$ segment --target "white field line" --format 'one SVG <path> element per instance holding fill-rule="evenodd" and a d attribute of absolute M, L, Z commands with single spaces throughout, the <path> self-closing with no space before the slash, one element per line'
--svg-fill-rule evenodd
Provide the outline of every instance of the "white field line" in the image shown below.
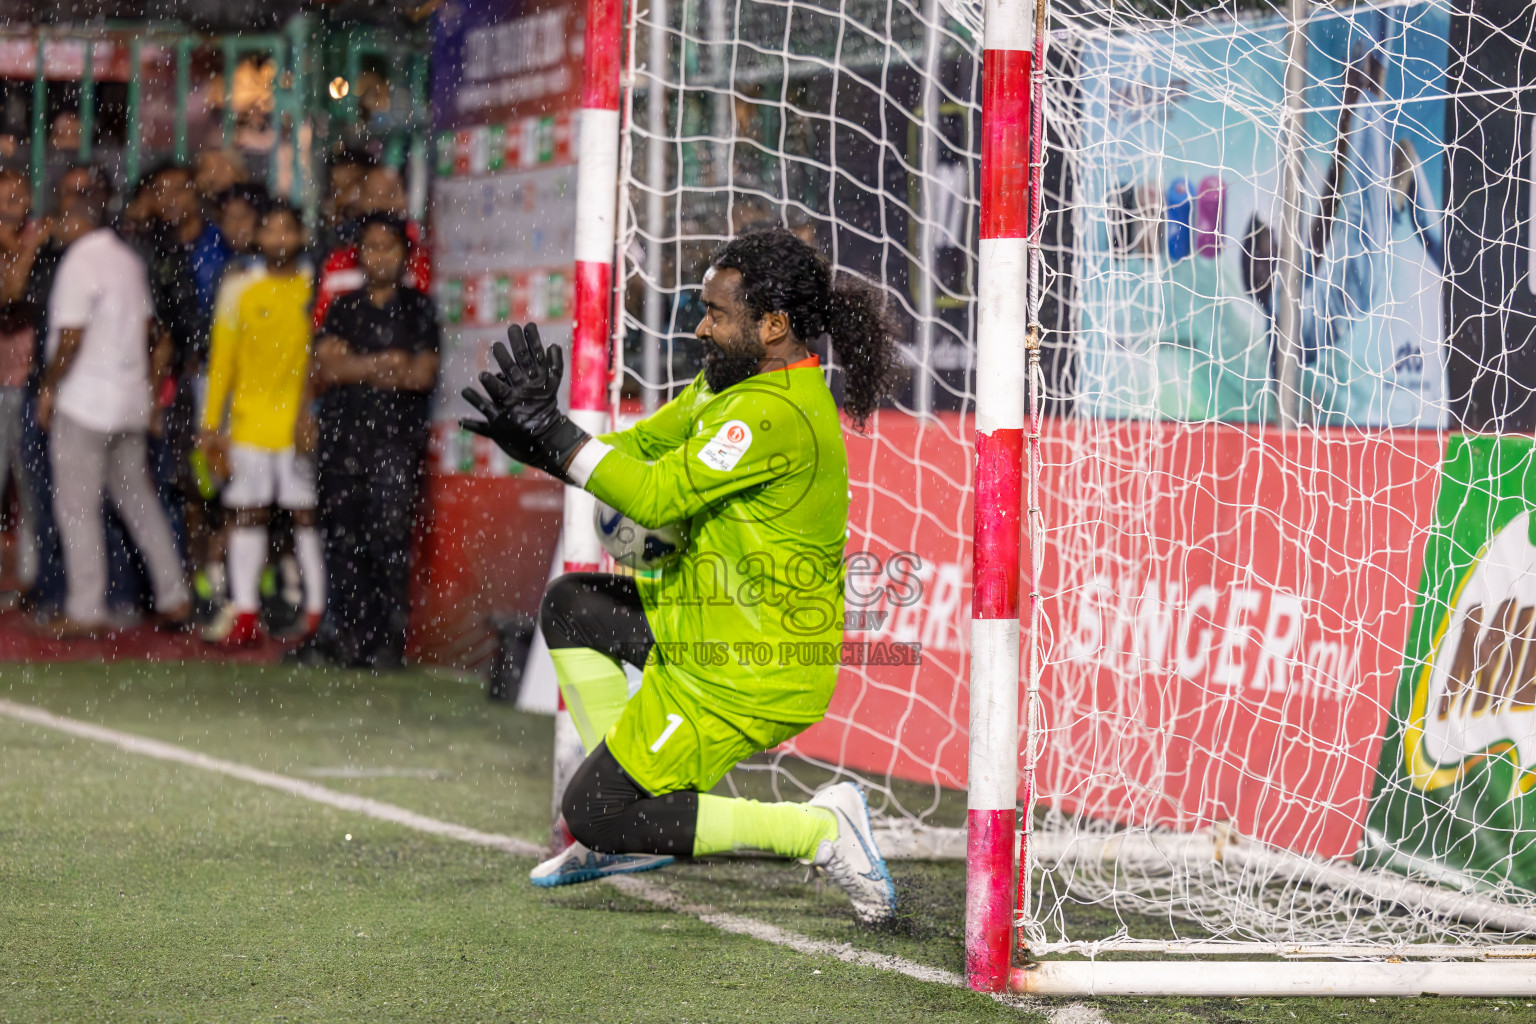
<path fill-rule="evenodd" d="M 423 779 L 432 781 L 450 778 L 453 773 L 446 770 L 434 769 L 380 767 L 339 766 L 335 767 L 319 767 L 302 769 L 300 773 L 311 778 L 367 779 L 396 778 Z"/>
<path fill-rule="evenodd" d="M 216 758 L 177 746 L 54 714 L 35 707 L 0 700 L 0 713 L 15 719 L 117 747 L 124 751 L 222 774 L 312 801 L 427 833 L 455 839 L 479 846 L 497 849 L 516 856 L 543 857 L 545 850 L 537 844 L 510 836 L 488 833 L 421 815 L 388 803 L 339 792 L 318 784 Z"/>
<path fill-rule="evenodd" d="M 692 917 L 723 931 L 786 947 L 805 954 L 827 956 L 844 962 L 902 974 L 917 980 L 955 987 L 965 987 L 965 979 L 956 974 L 891 955 L 858 949 L 851 944 L 814 939 L 752 918 L 717 911 L 707 905 L 693 904 L 638 875 L 617 875 L 604 880 L 626 895 Z M 1026 997 L 998 996 L 999 1002 L 1042 1015 L 1052 1024 L 1111 1024 L 1097 1008 L 1081 1003 L 1045 1007 Z"/>
<path fill-rule="evenodd" d="M 1041 1010 L 1051 1024 L 1112 1024 L 1096 1007 L 1081 1003 L 1073 1003 L 1067 1005 Z"/>
<path fill-rule="evenodd" d="M 485 832 L 421 815 L 391 804 L 339 792 L 317 784 L 214 757 L 160 741 L 58 715 L 35 707 L 0 699 L 0 714 L 20 721 L 112 746 L 130 753 L 210 771 L 332 807 L 422 832 L 499 850 L 518 857 L 541 858 L 546 852 L 543 846 L 515 837 Z M 628 896 L 696 919 L 722 931 L 752 938 L 811 955 L 827 956 L 845 962 L 898 973 L 921 981 L 959 987 L 966 983 L 959 975 L 894 956 L 861 950 L 849 944 L 816 939 L 743 916 L 719 912 L 708 906 L 688 902 L 641 877 L 618 875 L 604 881 Z M 1080 1004 L 1045 1009 L 1007 998 L 1003 1001 L 1044 1014 L 1053 1024 L 1109 1024 L 1096 1009 Z"/>
<path fill-rule="evenodd" d="M 761 921 L 733 914 L 719 912 L 708 906 L 690 903 L 642 877 L 631 875 L 609 876 L 605 881 L 625 894 L 678 913 L 694 917 L 725 932 L 754 938 L 809 954 L 828 956 L 842 961 L 896 972 L 919 980 L 953 986 L 964 986 L 964 979 L 953 973 L 896 957 L 858 949 L 849 944 L 814 939 Z"/>

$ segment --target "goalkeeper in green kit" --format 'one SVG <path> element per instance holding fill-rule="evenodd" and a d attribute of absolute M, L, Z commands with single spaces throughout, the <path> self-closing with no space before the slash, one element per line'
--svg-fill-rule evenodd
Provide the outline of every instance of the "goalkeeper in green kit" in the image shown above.
<path fill-rule="evenodd" d="M 864 795 L 852 782 L 829 786 L 801 805 L 714 797 L 707 792 L 742 758 L 773 748 L 823 718 L 833 694 L 843 627 L 843 563 L 849 500 L 847 459 L 837 407 L 812 346 L 826 336 L 845 378 L 844 408 L 861 429 L 897 376 L 896 335 L 877 290 L 855 277 L 835 279 L 823 256 L 788 231 L 777 228 L 737 236 L 713 255 L 701 289 L 705 315 L 696 332 L 706 347 L 704 370 L 678 397 L 630 429 L 592 438 L 557 409 L 563 355 L 540 344 L 534 326 L 509 328 L 510 348 L 495 346 L 501 374 L 481 374 L 481 386 L 463 393 L 484 418 L 463 421 L 516 458 L 580 487 L 648 529 L 686 522 L 691 541 L 684 555 L 652 579 L 593 573 L 567 574 L 550 584 L 540 620 L 564 696 L 588 755 L 563 795 L 562 812 L 576 843 L 531 871 L 534 885 L 553 886 L 664 866 L 675 858 L 754 848 L 798 859 L 825 871 L 850 897 L 857 917 L 866 924 L 889 921 L 895 910 L 895 889 L 874 841 Z M 642 684 L 631 698 L 621 661 L 643 668 Z"/>

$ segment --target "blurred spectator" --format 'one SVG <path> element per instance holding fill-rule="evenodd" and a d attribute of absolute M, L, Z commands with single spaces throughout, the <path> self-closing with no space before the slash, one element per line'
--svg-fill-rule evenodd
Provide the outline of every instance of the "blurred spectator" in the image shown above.
<path fill-rule="evenodd" d="M 46 225 L 29 219 L 32 209 L 30 182 L 26 175 L 16 168 L 0 166 L 0 303 L 8 304 L 25 298 L 26 286 L 36 254 L 47 238 Z"/>
<path fill-rule="evenodd" d="M 158 492 L 172 524 L 179 552 L 188 549 L 185 514 L 188 467 L 193 432 L 193 378 L 201 367 L 206 346 L 207 319 L 200 309 L 191 249 L 182 243 L 175 228 L 160 215 L 163 196 L 159 184 L 163 176 L 152 174 L 144 177 L 124 208 L 123 230 L 147 266 L 152 305 L 160 328 L 168 334 L 170 343 L 166 373 L 154 398 L 162 429 L 149 440 L 150 464 Z"/>
<path fill-rule="evenodd" d="M 193 161 L 193 183 L 206 211 L 211 215 L 217 216 L 219 198 L 237 185 L 245 183 L 248 179 L 248 173 L 243 159 L 238 152 L 227 149 L 208 149 L 199 153 Z"/>
<path fill-rule="evenodd" d="M 186 250 L 195 291 L 198 311 L 205 325 L 211 320 L 217 285 L 231 253 L 217 226 L 206 219 L 189 168 L 173 163 L 158 168 L 146 177 L 153 190 L 158 217 L 170 227 L 174 240 Z"/>
<path fill-rule="evenodd" d="M 263 260 L 257 234 L 264 213 L 272 201 L 265 189 L 258 185 L 239 183 L 217 193 L 210 205 L 215 212 L 216 222 L 231 255 L 225 267 L 226 278 L 231 271 L 248 269 L 262 265 Z"/>
<path fill-rule="evenodd" d="M 171 335 L 175 365 L 185 363 L 202 345 L 200 334 L 203 327 L 190 257 L 173 228 L 159 215 L 159 200 L 152 178 L 144 177 L 130 195 L 123 208 L 122 223 L 124 235 L 135 247 L 146 264 L 155 314 L 161 326 Z"/>
<path fill-rule="evenodd" d="M 103 187 L 112 188 L 111 180 L 104 168 L 92 162 L 79 160 L 71 157 L 64 169 L 55 188 L 55 211 L 60 217 L 83 212 L 90 216 L 95 216 L 92 212 L 94 190 Z"/>
<path fill-rule="evenodd" d="M 98 167 L 78 164 L 68 169 L 58 184 L 62 210 L 59 216 L 41 225 L 48 233 L 35 254 L 25 287 L 25 296 L 34 316 L 34 342 L 31 371 L 27 380 L 23 422 L 23 454 L 27 474 L 32 486 L 37 520 L 37 568 L 35 582 L 27 597 L 41 619 L 48 619 L 61 612 L 66 594 L 61 541 L 54 512 L 53 474 L 48 434 L 38 420 L 40 391 L 47 364 L 46 343 L 49 335 L 48 302 L 57 270 L 66 248 L 95 228 L 88 197 L 96 190 L 110 187 Z"/>
<path fill-rule="evenodd" d="M 16 577 L 24 590 L 31 588 L 36 576 L 36 512 L 32 487 L 22 464 L 23 409 L 35 338 L 36 313 L 28 301 L 27 284 L 39 248 L 45 237 L 42 226 L 28 220 L 31 204 L 29 180 L 18 170 L 0 167 L 0 493 L 8 481 L 14 481 L 19 516 L 13 534 Z"/>
<path fill-rule="evenodd" d="M 93 229 L 72 244 L 60 262 L 49 300 L 48 362 L 38 396 L 37 422 L 49 433 L 55 486 L 55 510 L 62 538 L 67 584 L 65 616 L 54 631 L 62 637 L 91 635 L 106 625 L 107 568 L 102 515 L 103 494 L 109 495 L 143 556 L 152 578 L 156 611 L 168 623 L 186 622 L 191 609 L 169 525 L 148 475 L 146 437 L 168 341 L 155 327 L 149 285 L 143 262 L 117 232 L 104 225 L 112 189 L 103 179 L 86 192 L 78 215 L 88 218 Z"/>
<path fill-rule="evenodd" d="M 358 252 L 365 286 L 338 297 L 329 309 L 316 351 L 315 386 L 323 391 L 320 401 L 318 458 L 320 502 L 330 594 L 325 621 L 314 644 L 303 650 L 307 657 L 385 671 L 402 665 L 409 611 L 409 559 L 420 472 L 427 441 L 430 396 L 439 368 L 439 328 L 433 304 L 424 294 L 403 284 L 407 253 L 406 226 L 397 219 L 375 213 L 363 221 Z"/>
<path fill-rule="evenodd" d="M 376 164 L 372 157 L 360 151 L 348 149 L 335 154 L 329 162 L 328 188 L 320 207 L 324 234 L 320 240 L 320 249 L 325 252 L 355 243 L 359 201 L 364 174 Z"/>
<path fill-rule="evenodd" d="M 383 214 L 404 221 L 408 214 L 406 193 L 400 173 L 392 167 L 380 166 L 369 169 L 362 178 L 357 204 L 358 213 L 362 218 L 372 214 Z"/>
<path fill-rule="evenodd" d="M 356 87 L 359 121 L 371 128 L 381 128 L 386 127 L 392 105 L 390 83 L 388 79 L 388 65 L 381 57 L 373 56 L 366 60 L 358 76 Z"/>
<path fill-rule="evenodd" d="M 188 409 L 176 401 L 175 375 L 190 344 L 194 343 L 197 319 L 195 295 L 185 254 L 172 238 L 169 228 L 158 217 L 153 191 L 144 178 L 125 203 L 119 221 L 119 234 L 136 249 L 147 268 L 151 298 L 160 331 L 170 333 L 171 372 L 163 378 L 160 390 L 155 394 L 148 445 L 149 464 L 159 497 L 169 521 L 179 554 L 185 551 L 185 499 L 177 483 L 176 441 L 184 448 L 189 430 Z M 148 607 L 153 589 L 142 558 L 137 556 L 123 520 L 109 503 L 104 510 L 106 554 L 108 571 L 107 604 L 113 613 Z"/>
<path fill-rule="evenodd" d="M 44 181 L 45 185 L 44 205 L 54 211 L 63 213 L 65 200 L 62 190 L 63 180 L 67 172 L 78 164 L 81 135 L 81 124 L 77 111 L 66 109 L 57 114 L 50 125 L 46 140 Z"/>
<path fill-rule="evenodd" d="M 216 328 L 220 318 L 229 319 L 245 287 L 266 275 L 268 262 L 261 247 L 259 229 L 266 213 L 274 202 L 262 187 L 250 185 L 238 185 L 221 194 L 215 206 L 220 212 L 219 227 L 229 251 L 229 257 L 216 293 L 212 331 Z M 312 277 L 311 266 L 301 257 L 302 268 Z"/>
<path fill-rule="evenodd" d="M 239 300 L 247 286 L 265 276 L 267 270 L 257 243 L 258 224 L 272 200 L 260 185 L 239 184 L 220 194 L 213 206 L 220 216 L 219 227 L 232 253 L 217 291 L 210 337 L 210 348 L 222 325 L 235 322 Z M 186 531 L 193 568 L 194 589 L 201 613 L 210 612 L 225 592 L 223 510 L 216 500 L 216 488 L 207 447 L 199 447 L 198 465 L 187 489 Z M 206 416 L 206 404 L 198 416 L 199 422 Z M 303 264 L 306 275 L 313 276 L 307 264 Z"/>
<path fill-rule="evenodd" d="M 138 182 L 131 187 L 122 205 L 119 217 L 119 224 L 126 234 L 132 238 L 147 237 L 158 218 L 153 194 L 148 179 L 142 176 Z"/>
<path fill-rule="evenodd" d="M 407 203 L 405 191 L 399 173 L 391 167 L 373 167 L 363 176 L 356 206 L 361 219 L 375 214 L 393 218 L 404 225 L 408 248 L 402 285 L 426 293 L 431 282 L 430 258 L 426 247 L 422 244 L 419 224 L 406 221 Z M 321 267 L 314 310 L 314 321 L 317 329 L 322 326 L 331 303 L 341 294 L 362 288 L 365 275 L 359 265 L 358 246 L 349 244 L 338 247 L 328 254 Z"/>
<path fill-rule="evenodd" d="M 207 399 L 198 446 L 205 451 L 224 449 L 231 475 L 222 492 L 222 504 L 233 512 L 234 522 L 228 538 L 229 603 L 203 634 L 207 640 L 233 646 L 248 644 L 260 638 L 259 585 L 268 550 L 268 507 L 273 504 L 293 512 L 295 550 L 304 587 L 302 636 L 316 633 L 325 607 L 325 567 L 315 521 L 314 422 L 310 412 L 309 367 L 311 278 L 298 262 L 306 240 L 300 214 L 287 204 L 273 203 L 263 217 L 258 237 L 267 272 L 247 284 L 213 324 Z"/>
<path fill-rule="evenodd" d="M 79 151 L 83 137 L 81 119 L 75 110 L 65 110 L 58 114 L 50 126 L 48 136 L 48 145 L 50 149 L 66 152 L 72 155 Z"/>

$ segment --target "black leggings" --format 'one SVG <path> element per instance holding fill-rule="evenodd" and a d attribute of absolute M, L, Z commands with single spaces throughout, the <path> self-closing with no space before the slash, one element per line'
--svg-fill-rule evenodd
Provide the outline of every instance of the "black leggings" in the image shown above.
<path fill-rule="evenodd" d="M 692 791 L 679 791 L 655 797 L 646 791 L 623 769 L 607 748 L 606 742 L 600 742 L 579 768 L 569 784 L 562 801 L 562 811 L 571 834 L 590 849 L 609 854 L 636 853 L 691 855 L 694 843 L 699 795 Z"/>
<path fill-rule="evenodd" d="M 549 649 L 590 648 L 642 668 L 655 641 L 644 612 L 637 586 L 631 577 L 600 573 L 569 573 L 561 576 L 551 583 L 542 600 L 540 612 L 541 629 Z"/>
<path fill-rule="evenodd" d="M 689 790 L 655 796 L 640 787 L 600 741 L 573 776 L 560 804 L 567 826 L 577 840 L 596 852 L 692 855 L 699 795 Z M 633 578 L 599 573 L 575 573 L 562 576 L 551 584 L 541 604 L 541 628 L 550 649 L 587 647 L 642 668 L 654 642 Z"/>

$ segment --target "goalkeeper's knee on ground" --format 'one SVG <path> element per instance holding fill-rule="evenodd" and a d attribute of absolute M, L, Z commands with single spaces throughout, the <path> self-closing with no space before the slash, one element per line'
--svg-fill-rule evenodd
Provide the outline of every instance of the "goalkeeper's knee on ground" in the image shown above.
<path fill-rule="evenodd" d="M 601 853 L 642 853 L 688 855 L 693 853 L 699 796 L 691 791 L 681 791 L 654 797 L 637 784 L 609 752 L 606 743 L 599 742 L 572 778 L 562 800 L 562 814 L 573 837 L 588 848 Z"/>
<path fill-rule="evenodd" d="M 814 858 L 822 842 L 837 839 L 838 827 L 835 817 L 825 808 L 796 803 L 766 803 L 680 791 L 653 797 L 635 782 L 612 755 L 605 743 L 599 743 L 571 780 L 562 800 L 562 813 L 574 839 L 594 851 L 613 854 L 640 853 L 701 856 L 744 849 L 762 850 L 802 859 Z"/>

